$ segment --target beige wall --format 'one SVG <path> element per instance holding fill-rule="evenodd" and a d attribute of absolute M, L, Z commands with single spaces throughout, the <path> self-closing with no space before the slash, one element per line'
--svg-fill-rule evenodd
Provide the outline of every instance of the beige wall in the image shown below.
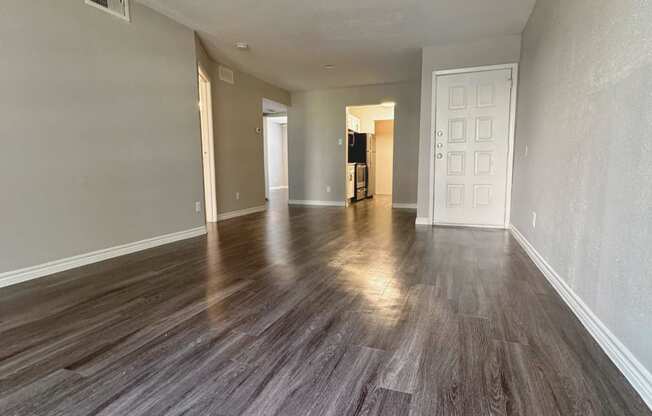
<path fill-rule="evenodd" d="M 132 1 L 132 22 L 128 23 L 86 5 L 80 0 L 35 1 L 3 0 L 0 7 L 0 255 L 0 273 L 204 225 L 204 213 L 195 213 L 195 201 L 202 201 L 203 195 L 195 49 L 192 31 Z"/>
<path fill-rule="evenodd" d="M 263 135 L 256 132 L 257 128 L 263 129 L 262 99 L 267 98 L 286 105 L 290 105 L 290 93 L 242 72 L 235 70 L 235 84 L 229 84 L 220 80 L 218 73 L 219 64 L 211 60 L 197 41 L 199 50 L 198 57 L 199 64 L 208 69 L 212 87 L 215 152 L 217 205 L 219 214 L 265 205 L 265 180 Z M 240 193 L 240 199 L 236 199 L 236 193 Z"/>
<path fill-rule="evenodd" d="M 584 303 L 648 371 L 652 371 L 652 236 L 652 46 L 652 8 L 648 2 L 597 0 L 552 1 L 539 0 L 523 36 L 523 53 L 519 91 L 512 217 L 513 223 Z M 531 226 L 533 212 L 537 213 L 536 229 Z"/>
<path fill-rule="evenodd" d="M 417 190 L 417 171 L 419 128 L 419 82 L 408 83 L 388 84 L 292 93 L 292 106 L 289 110 L 288 139 L 290 200 L 331 201 L 343 203 L 345 199 L 345 181 L 346 107 L 376 104 L 386 101 L 396 102 L 395 117 L 394 164 L 393 177 L 394 187 L 393 202 L 398 203 L 416 204 Z M 327 192 L 327 186 L 331 186 L 331 193 Z"/>
<path fill-rule="evenodd" d="M 393 171 L 394 124 L 393 120 L 385 120 L 381 121 L 375 121 L 376 159 L 376 186 L 375 193 L 381 195 L 392 195 Z"/>
<path fill-rule="evenodd" d="M 434 71 L 448 69 L 452 69 L 518 62 L 520 59 L 521 35 L 510 35 L 500 37 L 483 39 L 478 41 L 425 47 L 422 51 L 421 95 L 420 116 L 420 131 L 418 189 L 418 217 L 423 218 L 428 218 L 432 216 L 432 202 L 430 198 L 430 191 L 431 187 L 430 176 L 431 161 L 430 159 L 432 119 L 432 77 Z"/>

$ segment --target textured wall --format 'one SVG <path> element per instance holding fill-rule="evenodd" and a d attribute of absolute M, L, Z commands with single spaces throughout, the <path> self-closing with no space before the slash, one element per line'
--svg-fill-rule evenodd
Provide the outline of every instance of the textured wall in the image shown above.
<path fill-rule="evenodd" d="M 353 106 L 377 104 L 386 101 L 396 102 L 395 116 L 394 165 L 394 182 L 393 202 L 398 203 L 415 203 L 417 194 L 417 165 L 419 132 L 418 128 L 419 106 L 419 83 L 401 83 L 292 93 L 292 106 L 289 111 L 288 137 L 290 196 L 291 200 L 345 201 L 346 159 L 344 146 L 346 142 L 346 106 Z M 327 185 L 331 187 L 331 194 L 326 191 Z M 342 145 L 337 144 L 340 139 L 344 141 Z"/>
<path fill-rule="evenodd" d="M 204 214 L 195 212 L 195 202 L 203 199 L 201 147 L 197 101 L 197 81 L 193 32 L 137 3 L 132 4 L 132 22 L 128 23 L 86 5 L 80 0 L 38 1 L 2 0 L 0 7 L 0 193 L 0 273 L 199 226 L 204 223 Z"/>
<path fill-rule="evenodd" d="M 652 8 L 649 1 L 633 0 L 539 0 L 524 34 L 518 116 L 512 221 L 560 275 L 619 339 L 652 371 L 652 363 L 652 183 Z M 531 214 L 535 210 L 538 216 L 536 230 L 531 227 Z"/>
<path fill-rule="evenodd" d="M 432 120 L 432 79 L 434 71 L 452 69 L 519 62 L 520 57 L 521 35 L 509 35 L 495 38 L 487 38 L 471 42 L 423 47 L 422 55 L 420 129 L 419 159 L 418 216 L 422 218 L 431 218 L 433 209 L 430 197 L 430 190 L 432 186 L 430 179 L 430 155 Z"/>

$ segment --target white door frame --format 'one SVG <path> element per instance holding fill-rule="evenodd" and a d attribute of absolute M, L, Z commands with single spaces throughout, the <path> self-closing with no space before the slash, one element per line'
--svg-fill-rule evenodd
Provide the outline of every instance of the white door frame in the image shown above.
<path fill-rule="evenodd" d="M 264 167 L 265 191 L 265 199 L 269 201 L 270 195 L 269 172 L 269 148 L 268 141 L 269 125 L 270 121 L 268 115 L 263 115 L 263 145 Z"/>
<path fill-rule="evenodd" d="M 209 155 L 208 178 L 206 176 L 206 170 L 204 166 L 204 158 L 202 154 L 202 166 L 204 174 L 204 182 L 209 181 L 204 187 L 205 192 L 204 201 L 207 222 L 217 222 L 216 180 L 214 135 L 213 126 L 213 120 L 212 87 L 211 80 L 206 71 L 198 64 L 198 83 L 200 102 L 199 101 L 200 111 L 200 120 L 202 139 L 202 152 L 208 151 Z M 201 112 L 205 112 L 206 116 L 206 130 L 201 121 Z M 205 88 L 204 94 L 206 95 L 205 102 L 201 100 L 202 93 L 201 88 Z M 204 142 L 208 142 L 208 149 L 204 149 Z"/>
<path fill-rule="evenodd" d="M 437 102 L 437 77 L 439 76 L 510 69 L 512 70 L 512 79 L 513 85 L 510 100 L 508 158 L 507 180 L 506 185 L 505 216 L 504 224 L 501 228 L 508 229 L 511 222 L 511 207 L 513 176 L 514 149 L 516 118 L 516 114 L 518 91 L 518 63 L 473 67 L 448 70 L 433 71 L 432 80 L 432 91 L 430 149 L 430 185 L 431 221 L 433 225 L 447 225 L 435 223 L 435 166 L 436 142 Z"/>

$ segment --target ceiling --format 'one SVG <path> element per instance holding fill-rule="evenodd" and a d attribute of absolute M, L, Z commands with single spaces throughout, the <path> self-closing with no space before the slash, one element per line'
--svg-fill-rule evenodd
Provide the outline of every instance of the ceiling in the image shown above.
<path fill-rule="evenodd" d="M 282 0 L 263 2 L 256 0 L 137 0 L 197 31 L 208 52 L 215 60 L 292 91 L 405 81 L 420 78 L 420 49 L 425 46 L 455 42 L 491 36 L 521 33 L 532 10 L 535 0 Z M 235 49 L 235 42 L 245 41 L 251 46 L 247 52 Z M 334 65 L 334 69 L 325 69 L 323 65 Z"/>

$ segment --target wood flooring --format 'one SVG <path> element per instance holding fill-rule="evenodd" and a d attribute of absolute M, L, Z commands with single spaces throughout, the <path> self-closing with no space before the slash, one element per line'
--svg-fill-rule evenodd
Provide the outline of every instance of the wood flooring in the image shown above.
<path fill-rule="evenodd" d="M 0 415 L 200 415 L 223 416 L 258 415 L 472 415 L 648 415 L 652 414 L 507 232 L 448 228 L 415 227 L 413 210 L 392 210 L 388 199 L 378 198 L 347 208 L 287 207 L 283 201 L 273 201 L 269 211 L 227 221 L 211 227 L 209 235 L 153 249 L 0 290 Z"/>

